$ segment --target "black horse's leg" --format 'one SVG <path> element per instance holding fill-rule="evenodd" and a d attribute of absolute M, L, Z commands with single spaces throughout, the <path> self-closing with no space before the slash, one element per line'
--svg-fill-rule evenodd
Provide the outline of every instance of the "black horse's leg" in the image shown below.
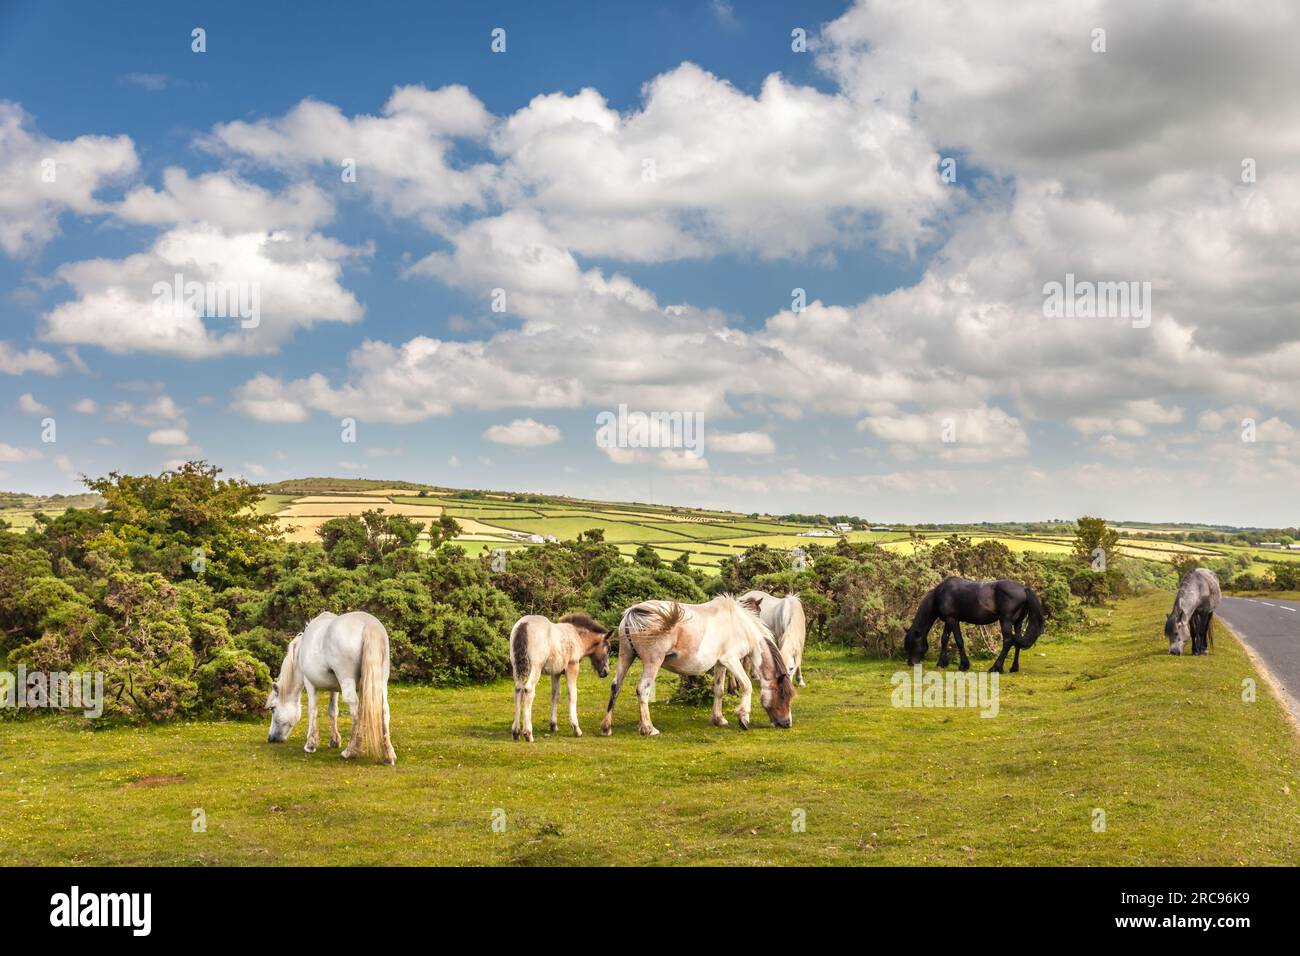
<path fill-rule="evenodd" d="M 964 644 L 964 640 L 960 628 L 960 621 L 954 620 L 952 627 L 960 659 L 959 670 L 964 672 L 970 669 L 970 662 Z"/>
<path fill-rule="evenodd" d="M 1017 643 L 1014 648 L 1013 662 L 1009 672 L 1014 673 L 1018 672 L 1019 668 L 1019 657 L 1020 647 L 1018 643 Z"/>
<path fill-rule="evenodd" d="M 946 668 L 949 662 L 948 647 L 949 638 L 952 627 L 951 622 L 945 622 L 944 627 L 940 641 L 940 651 L 937 662 L 938 668 Z"/>
<path fill-rule="evenodd" d="M 1003 639 L 1003 645 L 1002 650 L 992 667 L 990 668 L 990 672 L 1002 673 L 1003 669 L 1003 665 L 1008 654 L 1014 643 L 1015 634 L 1011 620 L 1007 618 L 1003 618 L 1001 622 L 1001 631 Z"/>

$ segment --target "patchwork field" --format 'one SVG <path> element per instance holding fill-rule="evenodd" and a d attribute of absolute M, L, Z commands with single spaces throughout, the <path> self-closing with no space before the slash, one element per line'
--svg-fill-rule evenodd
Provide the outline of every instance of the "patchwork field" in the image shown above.
<path fill-rule="evenodd" d="M 916 532 L 903 528 L 871 531 L 859 530 L 809 537 L 806 532 L 832 528 L 724 512 L 534 496 L 535 500 L 516 500 L 524 496 L 456 492 L 442 489 L 356 487 L 362 483 L 316 479 L 309 494 L 296 495 L 279 488 L 269 497 L 267 511 L 277 515 L 290 540 L 315 541 L 319 526 L 332 517 L 378 509 L 429 522 L 444 514 L 455 518 L 463 530 L 459 540 L 473 553 L 492 547 L 524 547 L 529 535 L 553 536 L 563 540 L 595 528 L 628 555 L 648 543 L 668 561 L 688 552 L 692 565 L 713 570 L 723 556 L 735 557 L 757 544 L 782 549 L 833 544 L 842 537 L 854 542 L 873 541 L 893 550 L 911 552 L 920 540 L 940 540 L 953 532 L 948 530 Z M 1157 539 L 1122 536 L 1118 551 L 1128 556 L 1167 562 L 1186 555 L 1217 556 L 1234 552 L 1229 546 L 1195 545 Z M 1014 551 L 1065 554 L 1072 550 L 1072 537 L 1066 532 L 1050 534 L 1009 534 L 968 528 L 960 531 L 974 540 L 997 539 Z M 1149 534 L 1160 530 L 1154 526 L 1141 531 Z"/>
<path fill-rule="evenodd" d="M 1066 528 L 1053 533 L 991 531 L 978 526 L 915 530 L 902 526 L 878 530 L 855 530 L 839 533 L 830 528 L 728 512 L 622 502 L 605 502 L 548 496 L 476 492 L 380 481 L 315 478 L 285 482 L 270 487 L 258 510 L 276 516 L 290 541 L 316 541 L 319 527 L 331 518 L 376 509 L 430 523 L 445 515 L 455 518 L 463 530 L 459 540 L 471 553 L 494 547 L 525 547 L 529 535 L 553 536 L 563 540 L 597 527 L 628 556 L 647 543 L 669 562 L 686 552 L 692 565 L 711 571 L 724 556 L 736 557 L 755 544 L 782 549 L 834 544 L 841 537 L 855 542 L 870 541 L 907 553 L 916 547 L 918 540 L 940 540 L 955 531 L 976 540 L 997 539 L 1014 551 L 1062 555 L 1070 552 L 1074 540 Z M 1163 539 L 1187 528 L 1142 524 L 1120 528 L 1119 552 L 1130 557 L 1166 562 L 1190 555 L 1213 559 L 1229 558 L 1250 561 L 1244 568 L 1258 575 L 1279 563 L 1300 562 L 1300 552 L 1231 544 L 1194 544 Z M 99 501 L 95 495 L 45 498 L 13 494 L 0 498 L 0 519 L 22 529 L 34 526 L 36 512 L 57 513 L 69 506 L 92 507 Z M 827 537 L 809 537 L 807 531 L 832 532 Z"/>

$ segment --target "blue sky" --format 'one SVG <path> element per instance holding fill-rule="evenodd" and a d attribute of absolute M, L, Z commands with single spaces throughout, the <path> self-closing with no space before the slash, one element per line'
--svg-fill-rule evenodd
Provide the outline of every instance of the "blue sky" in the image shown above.
<path fill-rule="evenodd" d="M 0 488 L 73 492 L 81 474 L 156 470 L 196 455 L 257 481 L 324 473 L 773 511 L 855 512 L 874 520 L 998 520 L 1077 516 L 1293 525 L 1295 388 L 1295 141 L 1286 135 L 1295 12 L 1265 3 L 1242 23 L 1199 10 L 1176 37 L 1162 34 L 1160 18 L 1107 3 L 1038 6 L 988 22 L 972 4 L 759 3 L 313 5 L 310 15 L 274 5 L 76 4 L 0 4 L 0 355 Z M 597 445 L 595 415 L 620 407 L 704 416 L 704 453 Z M 262 321 L 249 331 L 228 315 L 156 316 L 152 284 L 179 272 L 196 281 L 258 286 Z M 1147 316 L 1047 317 L 1042 287 L 1069 273 L 1084 282 L 1150 284 Z M 356 419 L 357 442 L 340 441 L 342 419 Z M 193 28 L 206 30 L 206 52 L 191 51 Z M 808 51 L 792 50 L 793 29 L 806 30 Z M 493 29 L 505 29 L 506 51 L 491 51 Z"/>

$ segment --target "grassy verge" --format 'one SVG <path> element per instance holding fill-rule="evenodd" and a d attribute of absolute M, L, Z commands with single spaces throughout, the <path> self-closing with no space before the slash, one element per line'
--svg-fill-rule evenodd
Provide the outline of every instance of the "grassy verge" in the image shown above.
<path fill-rule="evenodd" d="M 267 745 L 262 724 L 210 722 L 93 731 L 67 717 L 0 722 L 5 760 L 0 778 L 0 862 L 7 864 L 638 864 L 1294 864 L 1300 861 L 1300 751 L 1275 702 L 1263 690 L 1255 703 L 1243 703 L 1239 686 L 1253 669 L 1235 641 L 1220 639 L 1209 658 L 1170 657 L 1160 631 L 1170 597 L 1156 593 L 1101 612 L 1105 625 L 1081 638 L 1045 639 L 1022 659 L 1022 673 L 1002 677 L 999 714 L 986 720 L 974 709 L 894 709 L 890 677 L 900 666 L 830 649 L 811 653 L 805 668 L 810 685 L 795 703 L 795 728 L 778 732 L 761 717 L 749 733 L 709 725 L 706 707 L 654 704 L 659 739 L 638 737 L 632 695 L 620 700 L 612 739 L 596 734 L 608 687 L 583 666 L 580 713 L 587 737 L 543 736 L 532 746 L 509 739 L 510 685 L 453 690 L 395 686 L 392 693 L 397 768 L 340 762 L 333 751 L 303 754 L 304 725 L 285 746 Z M 202 808 L 207 832 L 193 832 L 193 812 Z M 1096 809 L 1105 811 L 1105 832 L 1093 830 Z M 504 811 L 504 833 L 492 830 L 495 810 Z M 547 726 L 542 692 L 537 707 L 538 729 Z M 803 811 L 807 830 L 795 832 L 796 811 Z"/>

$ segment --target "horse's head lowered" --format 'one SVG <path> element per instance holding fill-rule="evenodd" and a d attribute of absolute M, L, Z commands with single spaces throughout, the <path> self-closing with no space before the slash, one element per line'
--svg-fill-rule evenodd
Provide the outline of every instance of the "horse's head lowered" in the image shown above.
<path fill-rule="evenodd" d="M 795 689 L 780 651 L 772 640 L 765 637 L 764 642 L 765 647 L 760 666 L 760 701 L 773 724 L 781 728 L 788 728 L 792 726 L 792 703 L 795 696 Z"/>
<path fill-rule="evenodd" d="M 267 740 L 271 743 L 278 743 L 286 740 L 301 717 L 301 686 L 297 684 L 296 671 L 297 650 L 301 633 L 289 645 L 278 676 L 266 701 L 265 708 L 271 712 L 271 724 Z"/>
<path fill-rule="evenodd" d="M 560 623 L 567 623 L 572 625 L 588 643 L 588 650 L 584 656 L 589 656 L 593 667 L 599 677 L 603 678 L 608 676 L 610 647 L 609 636 L 612 632 L 584 614 L 574 613 L 560 618 Z"/>
<path fill-rule="evenodd" d="M 906 631 L 903 644 L 909 666 L 914 666 L 923 660 L 928 650 L 928 629 L 922 630 L 914 624 Z"/>
<path fill-rule="evenodd" d="M 1174 610 L 1167 616 L 1165 624 L 1165 635 L 1169 643 L 1169 654 L 1174 655 L 1181 655 L 1185 645 L 1190 639 L 1190 632 L 1188 620 L 1181 606 L 1175 606 Z"/>

